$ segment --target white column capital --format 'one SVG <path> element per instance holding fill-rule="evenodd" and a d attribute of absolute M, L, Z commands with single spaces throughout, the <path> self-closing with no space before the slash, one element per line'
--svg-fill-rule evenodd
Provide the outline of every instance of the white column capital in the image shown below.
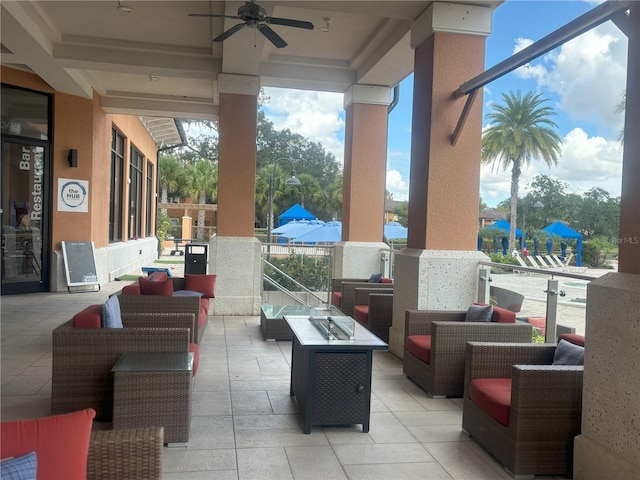
<path fill-rule="evenodd" d="M 348 108 L 352 104 L 356 103 L 382 105 L 389 105 L 391 102 L 391 88 L 384 86 L 370 85 L 352 84 L 344 94 L 344 109 Z"/>
<path fill-rule="evenodd" d="M 491 33 L 493 8 L 487 7 L 439 2 L 434 2 L 417 18 L 411 28 L 411 47 L 415 49 L 435 32 L 443 32 L 487 36 Z"/>
<path fill-rule="evenodd" d="M 241 94 L 258 96 L 260 89 L 260 78 L 257 76 L 242 75 L 234 74 L 226 74 L 222 73 L 218 75 L 217 81 L 218 93 Z"/>

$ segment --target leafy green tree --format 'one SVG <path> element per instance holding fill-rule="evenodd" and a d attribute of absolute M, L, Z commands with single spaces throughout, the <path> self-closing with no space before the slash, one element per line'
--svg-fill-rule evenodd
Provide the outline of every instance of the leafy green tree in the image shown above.
<path fill-rule="evenodd" d="M 543 105 L 546 101 L 539 93 L 529 92 L 523 97 L 519 90 L 516 95 L 512 92 L 502 95 L 504 104 L 496 104 L 487 116 L 491 124 L 483 134 L 481 151 L 483 163 L 492 164 L 494 168 L 501 167 L 506 170 L 511 170 L 511 181 L 509 251 L 513 250 L 515 243 L 515 236 L 519 182 L 523 166 L 527 165 L 532 160 L 540 158 L 549 166 L 556 165 L 561 150 L 562 140 L 554 130 L 558 125 L 549 118 L 555 113 L 551 107 Z"/>
<path fill-rule="evenodd" d="M 194 199 L 196 199 L 198 204 L 203 205 L 207 204 L 207 199 L 215 200 L 217 196 L 217 190 L 218 178 L 217 165 L 208 160 L 200 160 L 195 163 L 189 164 L 184 174 L 185 182 L 185 192 Z M 205 210 L 201 209 L 198 213 L 196 238 L 200 241 L 204 240 Z"/>
<path fill-rule="evenodd" d="M 408 202 L 405 201 L 395 206 L 392 213 L 398 216 L 398 222 L 402 225 L 406 227 L 408 226 Z"/>
<path fill-rule="evenodd" d="M 168 203 L 168 199 L 169 193 L 179 193 L 182 182 L 183 167 L 179 159 L 175 157 L 162 155 L 160 158 L 159 162 L 159 181 L 161 189 L 161 194 L 160 203 Z M 167 215 L 167 209 L 165 208 L 161 209 L 162 214 Z"/>
<path fill-rule="evenodd" d="M 602 236 L 606 238 L 617 238 L 619 234 L 620 206 L 620 199 L 611 197 L 609 193 L 603 189 L 598 187 L 594 187 L 583 194 L 583 202 L 578 216 L 581 233 L 588 237 L 593 237 Z"/>

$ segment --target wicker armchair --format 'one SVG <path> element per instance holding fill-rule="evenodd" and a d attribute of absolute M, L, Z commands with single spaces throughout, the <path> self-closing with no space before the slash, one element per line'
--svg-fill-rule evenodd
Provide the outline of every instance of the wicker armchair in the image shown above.
<path fill-rule="evenodd" d="M 184 314 L 192 314 L 194 319 L 191 327 L 191 343 L 198 343 L 202 337 L 204 330 L 199 327 L 199 319 L 201 306 L 199 297 L 193 296 L 173 296 L 151 295 L 125 295 L 119 294 L 118 298 L 122 314 L 154 313 L 161 314 L 169 313 Z M 181 280 L 184 286 L 184 279 L 172 279 L 174 285 Z"/>
<path fill-rule="evenodd" d="M 466 354 L 465 385 L 462 428 L 472 438 L 499 461 L 513 475 L 572 475 L 574 437 L 580 434 L 582 405 L 583 366 L 552 365 L 556 344 L 512 344 L 471 342 L 467 345 Z M 477 379 L 501 379 L 511 379 L 511 391 L 507 425 L 498 421 L 470 399 L 471 381 Z"/>
<path fill-rule="evenodd" d="M 389 343 L 389 329 L 392 324 L 393 306 L 393 289 L 367 288 L 356 288 L 356 303 L 353 318 L 363 325 L 369 330 L 385 342 Z"/>
<path fill-rule="evenodd" d="M 339 308 L 341 307 L 342 289 L 342 284 L 345 282 L 357 282 L 366 283 L 368 279 L 356 278 L 333 278 L 331 281 L 331 304 Z"/>
<path fill-rule="evenodd" d="M 524 299 L 524 295 L 501 287 L 490 286 L 490 297 L 495 300 L 495 305 L 517 313 L 520 312 Z"/>
<path fill-rule="evenodd" d="M 354 308 L 356 304 L 356 289 L 360 288 L 375 289 L 387 289 L 385 290 L 393 289 L 393 284 L 389 283 L 370 283 L 366 281 L 362 282 L 343 282 L 342 287 L 341 304 L 340 309 L 344 314 L 344 315 L 353 317 L 354 313 Z"/>
<path fill-rule="evenodd" d="M 522 323 L 477 322 L 465 322 L 466 311 L 446 311 L 408 310 L 405 314 L 405 347 L 403 363 L 403 373 L 434 397 L 462 397 L 464 389 L 465 345 L 469 341 L 483 341 L 532 343 L 532 325 Z M 414 335 L 419 336 L 430 336 L 430 359 L 429 364 L 411 353 L 407 347 L 407 338 Z M 505 310 L 494 306 L 494 315 L 500 310 Z M 515 313 L 508 312 L 512 316 L 515 322 Z"/>
<path fill-rule="evenodd" d="M 52 378 L 51 409 L 53 414 L 66 413 L 90 407 L 96 409 L 96 419 L 108 419 L 112 417 L 113 395 L 113 381 L 111 369 L 123 352 L 189 352 L 190 329 L 194 321 L 193 314 L 122 314 L 124 328 L 73 328 L 71 319 L 52 331 Z M 168 325 L 178 328 L 164 328 Z"/>
<path fill-rule="evenodd" d="M 148 428 L 138 428 L 96 431 L 91 433 L 87 469 L 87 480 L 117 480 L 134 479 L 157 480 L 162 479 L 162 461 L 164 437 L 162 427 L 150 427 Z"/>

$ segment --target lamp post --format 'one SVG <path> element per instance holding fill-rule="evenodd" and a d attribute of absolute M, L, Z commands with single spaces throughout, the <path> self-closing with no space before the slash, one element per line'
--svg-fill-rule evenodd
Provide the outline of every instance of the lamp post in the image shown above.
<path fill-rule="evenodd" d="M 525 223 L 527 208 L 527 203 L 526 200 L 523 204 L 523 210 L 522 227 L 521 246 L 521 250 L 523 250 L 525 243 L 526 230 L 525 229 Z M 543 208 L 544 206 L 541 201 L 537 201 L 531 206 L 534 208 Z"/>
<path fill-rule="evenodd" d="M 271 245 L 271 234 L 273 223 L 273 200 L 275 188 L 275 173 L 277 162 L 280 160 L 286 160 L 290 162 L 291 166 L 291 177 L 285 181 L 285 185 L 294 186 L 300 186 L 301 184 L 300 180 L 296 178 L 294 164 L 292 160 L 288 158 L 282 158 L 273 160 L 273 166 L 269 180 L 268 202 L 269 210 L 268 208 L 267 231 L 267 244 Z"/>

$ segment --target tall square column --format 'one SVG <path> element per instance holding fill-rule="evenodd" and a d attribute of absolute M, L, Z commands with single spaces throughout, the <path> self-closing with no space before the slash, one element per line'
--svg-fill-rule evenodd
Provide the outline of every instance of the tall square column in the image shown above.
<path fill-rule="evenodd" d="M 257 98 L 260 86 L 258 77 L 238 75 L 222 74 L 218 76 L 219 104 L 218 198 L 217 235 L 210 239 L 209 272 L 217 275 L 216 288 L 216 297 L 212 303 L 212 315 L 256 315 L 260 314 L 261 294 L 261 245 L 254 235 L 257 116 Z"/>
<path fill-rule="evenodd" d="M 435 2 L 425 11 L 412 27 L 412 45 L 415 51 L 413 111 L 407 248 L 395 256 L 395 292 L 402 292 L 394 297 L 393 325 L 390 330 L 390 350 L 402 359 L 404 351 L 404 312 L 409 309 L 464 309 L 476 298 L 478 261 L 489 259 L 477 250 L 482 114 L 482 95 L 478 95 L 456 145 L 452 145 L 451 139 L 466 99 L 455 99 L 453 94 L 463 83 L 484 70 L 485 38 L 491 31 L 491 8 Z"/>

